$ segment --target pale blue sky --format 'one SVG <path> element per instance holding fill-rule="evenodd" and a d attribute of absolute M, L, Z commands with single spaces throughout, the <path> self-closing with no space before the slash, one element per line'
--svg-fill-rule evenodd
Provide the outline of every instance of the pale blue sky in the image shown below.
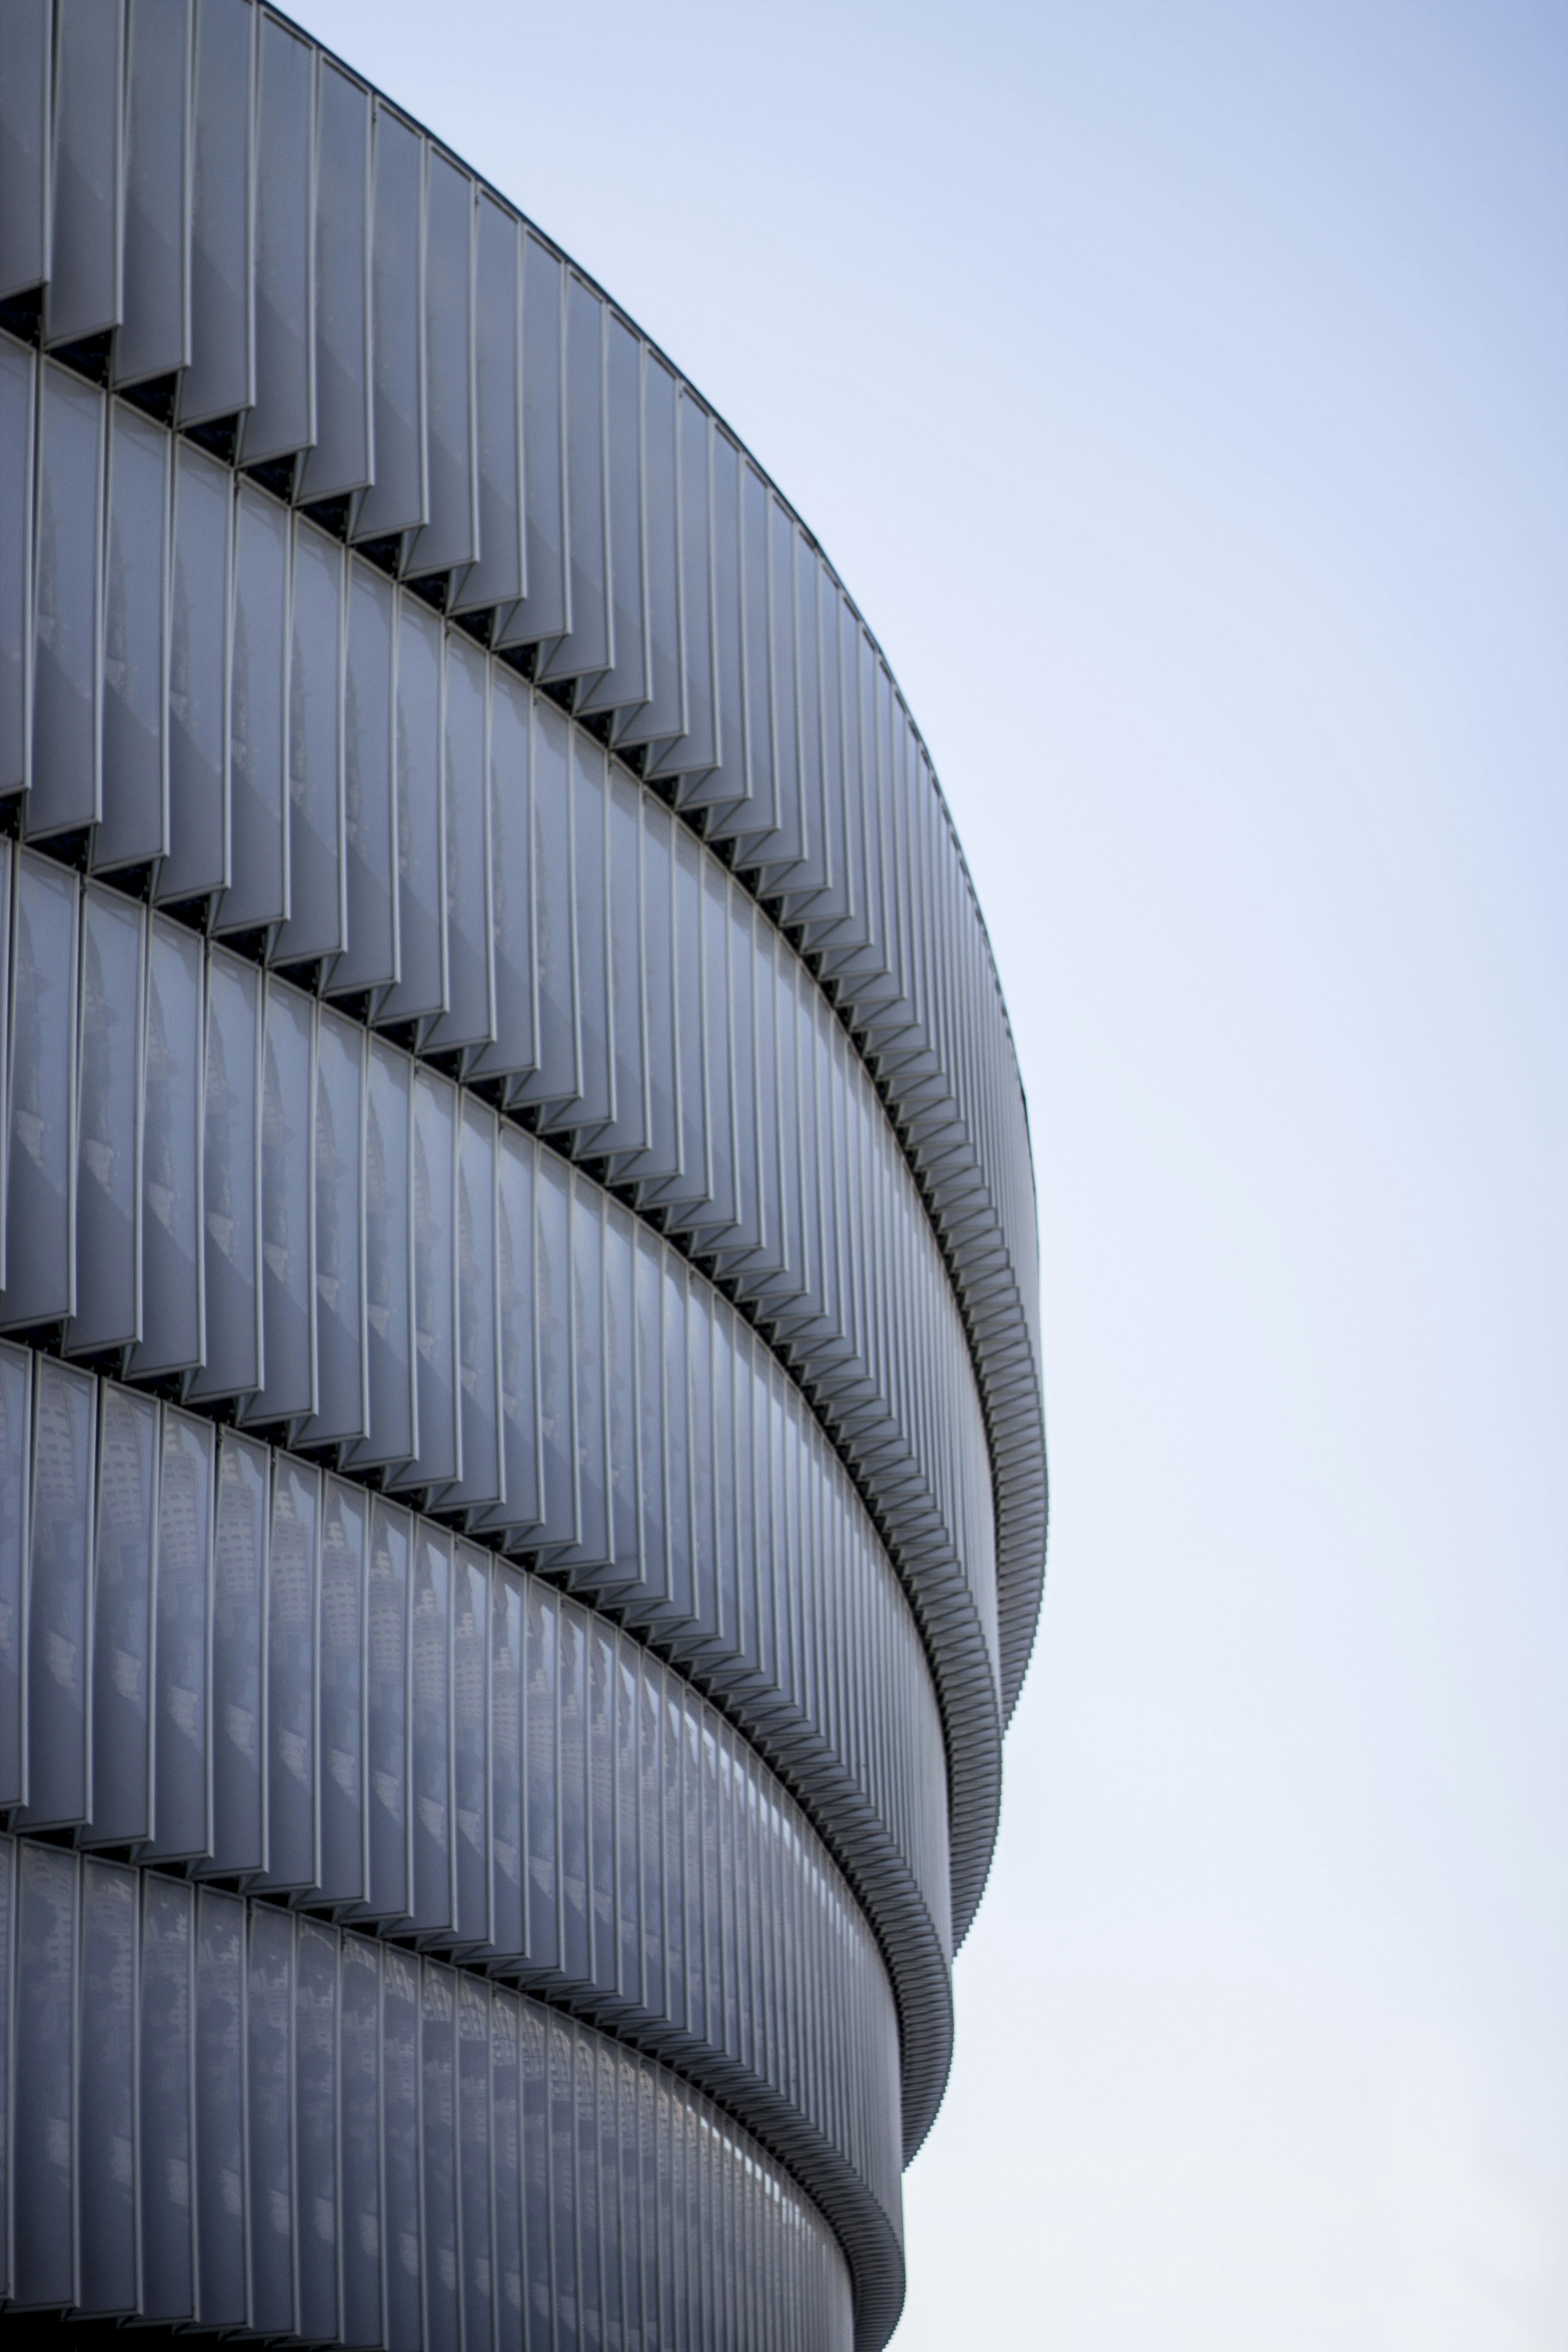
<path fill-rule="evenodd" d="M 527 0 L 305 0 L 296 13 L 485 172 L 602 280 L 715 401 L 819 534 L 884 643 L 937 760 L 989 917 L 1032 1106 L 1041 1207 L 1054 1528 L 1041 1640 L 1009 1749 L 1004 1832 L 990 1896 L 958 1968 L 959 2055 L 944 2116 L 908 2181 L 910 2300 L 897 2352 L 993 2341 L 1100 2352 L 1553 2352 L 1568 2341 L 1568 1845 L 1564 918 L 1568 464 L 1568 6 L 1540 0 L 1048 0 L 1033 7 Z"/>

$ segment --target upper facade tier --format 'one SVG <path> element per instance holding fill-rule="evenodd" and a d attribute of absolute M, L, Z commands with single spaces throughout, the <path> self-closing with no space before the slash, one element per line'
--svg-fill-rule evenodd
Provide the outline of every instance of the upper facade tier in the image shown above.
<path fill-rule="evenodd" d="M 1016 1698 L 1038 1614 L 1046 1521 L 1034 1190 L 1024 1097 L 984 927 L 931 765 L 879 650 L 814 539 L 721 421 L 655 346 L 531 224 L 339 62 L 253 0 L 200 0 L 191 12 L 24 1 L 8 13 L 0 130 L 0 323 L 306 513 L 495 658 L 522 672 L 711 845 L 808 967 L 880 1099 L 941 1257 L 973 1373 L 991 1472 L 982 1535 L 962 1467 L 963 1408 L 940 1444 L 941 1400 L 908 1364 L 902 1427 L 858 1430 L 853 1378 L 808 1365 L 809 1385 L 899 1554 L 894 1494 L 924 1483 L 933 1542 L 959 1553 L 960 1649 L 986 1640 L 1003 1720 Z M 257 866 L 226 752 L 213 843 L 180 823 L 178 762 L 153 777 L 153 844 L 132 790 L 107 803 L 99 753 L 83 775 L 36 758 L 39 729 L 69 713 L 70 616 L 28 562 L 33 517 L 7 498 L 0 791 L 29 790 L 31 834 L 82 832 L 100 871 L 161 858 L 163 901 L 227 894 L 229 929 L 263 929 L 274 960 L 317 963 L 328 987 L 374 989 L 348 934 L 350 859 L 314 861 L 304 805 L 279 903 L 240 904 Z M 653 1135 L 620 1127 L 615 1102 L 590 1123 L 608 1181 L 646 1181 Z M 110 695 L 134 669 L 135 607 L 93 609 Z M 853 1369 L 897 1424 L 896 1375 L 868 1358 L 889 1336 L 873 1301 Z M 956 1928 L 967 1924 L 990 1843 L 982 1829 L 966 1874 L 954 1833 Z M 170 677 L 170 709 L 199 776 L 203 712 Z M 147 521 L 74 462 L 60 481 L 96 481 L 109 535 Z M 971 1664 L 944 1696 L 952 1757 L 954 1713 L 979 1707 Z M 35 617 L 48 643 L 36 707 L 25 645 Z M 121 712 L 122 768 L 135 770 L 134 695 Z M 438 1019 L 417 1008 L 420 1049 L 442 1049 Z M 46 708 L 50 660 L 64 681 L 59 710 Z M 755 1265 L 754 1244 L 730 1230 L 736 1264 Z M 679 1182 L 659 1179 L 678 1216 Z M 251 576 L 267 594 L 265 549 Z"/>

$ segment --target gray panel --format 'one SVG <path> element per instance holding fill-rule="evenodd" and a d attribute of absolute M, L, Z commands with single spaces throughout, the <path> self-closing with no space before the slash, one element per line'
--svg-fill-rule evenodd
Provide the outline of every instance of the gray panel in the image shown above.
<path fill-rule="evenodd" d="M 142 1339 L 130 1361 L 133 1378 L 185 1370 L 201 1364 L 204 1346 L 203 1131 L 205 974 L 201 941 L 167 918 L 153 917 L 150 940 L 142 1196 Z"/>
<path fill-rule="evenodd" d="M 169 845 L 166 745 L 172 445 L 168 435 L 121 402 L 111 404 L 107 562 L 104 604 L 102 725 L 102 816 L 92 843 L 92 864 L 99 872 L 163 857 Z"/>
<path fill-rule="evenodd" d="M 505 619 L 498 634 L 498 644 L 529 644 L 553 637 L 570 626 L 564 432 L 563 272 L 560 261 L 531 233 L 525 236 L 523 295 L 523 423 L 526 495 L 526 596 L 514 614 Z"/>
<path fill-rule="evenodd" d="M 682 625 L 677 441 L 677 387 L 667 364 L 648 352 L 642 369 L 642 479 L 649 667 L 645 707 L 620 726 L 618 739 L 634 743 L 654 742 L 684 731 L 686 718 Z"/>
<path fill-rule="evenodd" d="M 360 1937 L 343 1938 L 340 2011 L 342 2234 L 342 2335 L 345 2343 L 379 2345 L 384 2342 L 382 2277 L 382 2210 L 379 2149 L 381 2051 L 380 1958 L 376 1947 Z"/>
<path fill-rule="evenodd" d="M 191 358 L 189 281 L 195 0 L 129 0 L 122 322 L 114 345 L 114 381 L 130 383 L 184 368 Z"/>
<path fill-rule="evenodd" d="M 605 403 L 605 304 L 574 275 L 567 280 L 566 362 L 570 599 L 571 632 L 542 657 L 540 675 L 578 677 L 604 671 L 614 663 L 615 650 L 609 572 L 608 444 Z"/>
<path fill-rule="evenodd" d="M 289 912 L 289 798 L 287 769 L 290 520 L 287 511 L 263 494 L 242 483 L 237 504 L 230 709 L 230 885 L 218 907 L 216 927 L 222 930 L 260 929 L 287 919 Z"/>
<path fill-rule="evenodd" d="M 679 400 L 677 425 L 679 477 L 679 548 L 682 642 L 685 695 L 680 739 L 656 748 L 652 756 L 655 772 L 671 774 L 702 774 L 714 766 L 721 756 L 718 725 L 710 467 L 711 422 L 706 411 L 682 388 Z"/>
<path fill-rule="evenodd" d="M 86 2312 L 108 2315 L 132 2313 L 138 2302 L 136 2091 L 140 1874 L 102 1861 L 84 1860 L 81 1867 L 81 1924 L 79 2064 L 77 2141 L 78 2307 Z"/>
<path fill-rule="evenodd" d="M 521 224 L 481 187 L 478 203 L 475 307 L 475 394 L 479 560 L 462 578 L 450 609 L 475 609 L 509 604 L 525 593 L 523 490 L 521 317 L 522 233 Z"/>
<path fill-rule="evenodd" d="M 412 1811 L 409 1800 L 411 1762 L 410 1522 L 407 1513 L 377 1496 L 372 1500 L 366 1605 L 367 1638 L 366 1740 L 369 1767 L 367 1792 L 368 1910 L 374 1916 L 395 1920 L 408 1916 L 413 1906 Z"/>
<path fill-rule="evenodd" d="M 278 1890 L 308 1890 L 320 1882 L 317 1772 L 319 1744 L 317 1734 L 321 1502 L 321 1473 L 283 1455 L 273 1456 L 266 1668 L 268 1854 L 265 1884 Z"/>
<path fill-rule="evenodd" d="M 52 105 L 52 0 L 13 0 L 7 11 L 4 48 L 0 55 L 0 296 L 38 286 L 48 276 L 50 209 L 50 119 Z"/>
<path fill-rule="evenodd" d="M 35 358 L 30 353 L 0 334 L 0 796 L 23 789 L 28 781 L 32 687 Z"/>
<path fill-rule="evenodd" d="M 187 2321 L 195 2317 L 194 2145 L 195 2073 L 193 2060 L 195 1891 L 190 1885 L 147 1874 L 142 1883 L 139 2008 L 138 2158 L 142 2315 L 153 2319 Z"/>
<path fill-rule="evenodd" d="M 364 1271 L 365 1225 L 364 1104 L 368 1042 L 363 1030 L 327 1010 L 320 1015 L 316 1086 L 314 1276 L 316 1300 L 317 1412 L 300 1433 L 300 1443 L 310 1445 L 363 1438 L 369 1433 Z"/>
<path fill-rule="evenodd" d="M 153 1834 L 154 1805 L 153 1680 L 157 1601 L 155 1577 L 162 1439 L 160 1407 L 153 1400 L 105 1382 L 100 1388 L 92 1642 L 93 1684 L 91 1705 L 92 1793 L 89 1843 L 106 1846 L 139 1843 Z"/>
<path fill-rule="evenodd" d="M 263 1053 L 261 1151 L 263 1384 L 247 1407 L 248 1417 L 260 1422 L 282 1421 L 315 1412 L 317 1401 L 313 1266 L 315 1063 L 315 1005 L 299 991 L 273 981 L 268 988 Z"/>
<path fill-rule="evenodd" d="M 226 1430 L 220 1441 L 216 1505 L 212 1640 L 212 1867 L 222 1876 L 254 1872 L 266 1866 L 266 1793 L 261 1747 L 266 1703 L 263 1628 L 266 1624 L 269 1465 L 266 1450 Z"/>
<path fill-rule="evenodd" d="M 183 425 L 231 415 L 248 407 L 254 396 L 254 326 L 252 297 L 255 29 L 259 14 L 244 0 L 196 0 L 196 49 L 191 268 L 192 363 L 180 381 L 179 415 Z"/>
<path fill-rule="evenodd" d="M 7 1282 L 0 1305 L 6 1325 L 20 1326 L 67 1317 L 74 1310 L 79 890 L 74 876 L 46 860 L 25 852 L 16 859 L 9 1043 L 9 1145 L 5 1197 Z"/>
<path fill-rule="evenodd" d="M 320 1886 L 323 1896 L 334 1903 L 360 1905 L 370 1899 L 368 1815 L 366 1798 L 366 1744 L 369 1703 L 367 1597 L 370 1497 L 347 1483 L 331 1477 L 324 1482 L 321 1527 L 320 1622 L 320 1736 L 321 1764 L 319 1778 L 321 1828 Z"/>
<path fill-rule="evenodd" d="M 226 886 L 230 873 L 229 782 L 230 570 L 234 509 L 233 480 L 226 471 L 184 442 L 176 450 L 174 562 L 170 619 L 169 775 L 170 853 L 158 877 L 157 896 L 164 903 L 205 896 Z"/>
<path fill-rule="evenodd" d="M 380 1018 L 401 1021 L 430 1016 L 444 1010 L 447 1003 L 445 921 L 445 845 L 442 725 L 443 631 L 435 616 L 406 593 L 401 600 L 398 624 L 396 750 L 399 980 L 383 1001 Z"/>
<path fill-rule="evenodd" d="M 136 903 L 90 887 L 84 895 L 76 1223 L 77 1309 L 68 1341 L 72 1349 L 89 1350 L 132 1344 L 141 1337 L 142 1118 L 145 1079 L 146 914 Z"/>
<path fill-rule="evenodd" d="M 336 954 L 347 943 L 344 845 L 344 642 L 347 558 L 342 549 L 300 519 L 295 530 L 289 684 L 289 919 L 279 933 L 274 950 L 277 959 L 292 963 Z"/>
<path fill-rule="evenodd" d="M 458 1129 L 456 1088 L 426 1070 L 416 1068 L 413 1094 L 413 1201 L 416 1359 L 418 1423 L 418 1454 L 402 1472 L 399 1484 L 444 1485 L 463 1476 L 457 1370 L 456 1204 Z"/>
<path fill-rule="evenodd" d="M 424 309 L 423 286 L 424 143 L 410 127 L 378 101 L 374 131 L 373 325 L 374 478 L 359 509 L 356 529 L 361 539 L 392 536 L 421 524 L 426 518 Z"/>
<path fill-rule="evenodd" d="M 370 1435 L 348 1458 L 357 1466 L 405 1462 L 418 1451 L 414 1318 L 414 1251 L 412 1194 L 412 1066 L 405 1056 L 378 1039 L 370 1047 L 365 1118 L 365 1213 L 364 1217 L 366 1341 Z"/>
<path fill-rule="evenodd" d="M 208 2326 L 241 2325 L 246 2317 L 244 2081 L 246 2053 L 245 1905 L 231 1895 L 204 1887 L 197 1894 L 195 2075 L 195 2118 L 198 2160 L 195 2168 L 194 2200 L 197 2242 L 198 2318 Z"/>
<path fill-rule="evenodd" d="M 312 321 L 314 255 L 315 49 L 269 15 L 259 14 L 255 232 L 255 402 L 244 420 L 241 457 L 247 466 L 290 455 L 311 445 L 315 437 L 314 365 Z"/>
<path fill-rule="evenodd" d="M 18 1846 L 12 2145 L 25 2159 L 14 2164 L 12 2215 L 12 2293 L 17 2305 L 69 2305 L 76 2299 L 73 2247 L 73 2168 L 77 2056 L 75 2027 L 79 1864 L 71 1854 L 24 1843 Z"/>
<path fill-rule="evenodd" d="M 424 269 L 427 520 L 407 552 L 406 568 L 414 574 L 443 572 L 473 562 L 479 552 L 475 433 L 473 278 L 474 275 L 475 194 L 473 182 L 439 152 L 431 152 L 427 163 Z"/>
<path fill-rule="evenodd" d="M 300 473 L 300 496 L 310 499 L 332 499 L 363 488 L 373 477 L 370 292 L 371 102 L 369 92 L 322 58 L 319 67 L 316 160 L 314 330 L 316 438 Z"/>
<path fill-rule="evenodd" d="M 30 1351 L 0 1342 L 0 1805 L 8 1809 L 26 1799 L 26 1719 L 27 1602 L 31 1536 L 33 1360 Z"/>
<path fill-rule="evenodd" d="M 261 1386 L 263 1375 L 261 1212 L 262 975 L 257 968 L 216 947 L 208 957 L 204 1111 L 204 1293 L 205 1361 L 192 1378 L 187 1393 L 194 1401 L 243 1395 Z"/>
<path fill-rule="evenodd" d="M 449 1932 L 455 1927 L 452 1836 L 451 1672 L 452 1565 L 451 1537 L 427 1521 L 416 1520 L 413 1537 L 410 1589 L 413 1904 L 413 1924 L 424 1933 Z"/>
<path fill-rule="evenodd" d="M 41 1357 L 37 1360 L 33 1424 L 34 1481 L 27 1618 L 28 1803 L 17 1817 L 22 1826 L 43 1828 L 87 1820 L 89 1807 L 89 1698 L 90 1670 L 92 1549 L 96 1387 L 88 1376 Z"/>
<path fill-rule="evenodd" d="M 614 663 L 602 678 L 593 681 L 580 693 L 579 709 L 633 711 L 646 699 L 649 672 L 642 481 L 642 345 L 626 322 L 612 313 L 608 318 L 605 362 L 605 401 L 608 478 L 607 525 L 610 536 Z"/>
<path fill-rule="evenodd" d="M 494 1042 L 479 1051 L 468 1066 L 473 1076 L 524 1076 L 538 1065 L 538 1038 L 535 975 L 533 867 L 534 815 L 531 749 L 533 697 L 500 665 L 492 667 L 490 684 L 490 929 L 494 1001 Z"/>
<path fill-rule="evenodd" d="M 481 652 L 454 633 L 447 640 L 444 740 L 447 977 L 447 1010 L 431 1026 L 425 1040 L 427 1050 L 480 1049 L 490 1044 L 496 1035 L 495 983 L 492 951 L 490 784 L 488 764 L 488 665 Z"/>
<path fill-rule="evenodd" d="M 399 971 L 396 810 L 394 769 L 394 673 L 395 593 L 390 584 L 357 560 L 350 564 L 344 727 L 345 747 L 344 860 L 347 947 L 331 973 L 333 991 L 374 990 L 395 983 Z"/>
<path fill-rule="evenodd" d="M 124 47 L 123 0 L 56 0 L 54 101 L 54 176 L 51 260 L 45 313 L 45 336 L 49 342 L 74 341 L 109 331 L 120 318 Z"/>
<path fill-rule="evenodd" d="M 340 1944 L 331 1930 L 305 1919 L 299 1926 L 296 1962 L 294 2039 L 293 2156 L 296 2170 L 298 2328 L 308 2340 L 329 2341 L 339 2335 L 339 2187 L 336 2154 Z"/>
<path fill-rule="evenodd" d="M 170 1409 L 165 1411 L 159 1496 L 156 1643 L 154 1674 L 155 1836 L 150 1851 L 158 1859 L 197 1859 L 208 1853 L 211 1836 L 212 1657 L 216 1435 L 210 1424 Z"/>
<path fill-rule="evenodd" d="M 497 1276 L 497 1184 L 498 1122 L 489 1108 L 465 1095 L 461 1104 L 456 1225 L 462 1465 L 462 1483 L 447 1491 L 444 1507 L 499 1505 L 504 1494 L 500 1403 L 500 1305 Z"/>
<path fill-rule="evenodd" d="M 106 403 L 102 395 L 61 367 L 47 363 L 42 370 L 37 480 L 33 728 L 34 773 L 25 817 L 29 835 L 40 836 L 92 824 L 100 814 L 99 759 L 101 604 L 100 562 Z"/>
<path fill-rule="evenodd" d="M 295 2210 L 291 2130 L 296 1928 L 293 1915 L 259 1906 L 247 1906 L 246 2131 L 249 2323 L 258 2332 L 289 2334 L 295 2328 Z"/>

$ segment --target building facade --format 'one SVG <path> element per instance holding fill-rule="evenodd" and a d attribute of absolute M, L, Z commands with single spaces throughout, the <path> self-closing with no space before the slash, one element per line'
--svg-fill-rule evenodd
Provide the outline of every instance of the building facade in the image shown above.
<path fill-rule="evenodd" d="M 900 2172 L 933 2120 L 952 2052 L 951 1959 L 980 1898 L 997 1825 L 1001 1736 L 1030 1653 L 1043 1573 L 1046 1510 L 1033 1182 L 1024 1097 L 983 921 L 929 758 L 876 644 L 815 539 L 692 385 L 544 236 L 363 80 L 256 0 L 5 0 L 0 22 L 0 970 L 5 981 L 0 1388 L 1 2326 L 50 2313 L 408 2352 L 417 2347 L 879 2347 L 901 2306 Z"/>

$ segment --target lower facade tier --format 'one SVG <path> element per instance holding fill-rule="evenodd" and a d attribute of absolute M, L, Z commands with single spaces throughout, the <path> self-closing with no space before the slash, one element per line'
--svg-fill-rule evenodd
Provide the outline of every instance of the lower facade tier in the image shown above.
<path fill-rule="evenodd" d="M 390 2352 L 731 2347 L 746 2352 L 848 2352 L 858 2337 L 850 2273 L 832 2229 L 795 2181 L 733 2119 L 669 2071 L 601 2032 L 471 1971 L 253 1899 L 20 1839 L 0 1838 L 0 2004 L 9 2070 L 0 2285 L 7 2315 L 48 2311 Z"/>

